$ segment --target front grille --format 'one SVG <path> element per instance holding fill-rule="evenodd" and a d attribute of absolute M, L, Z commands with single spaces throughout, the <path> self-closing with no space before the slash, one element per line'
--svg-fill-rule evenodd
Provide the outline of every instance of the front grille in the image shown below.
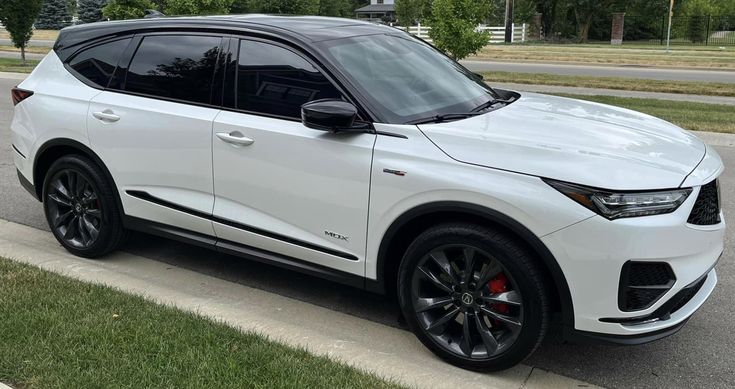
<path fill-rule="evenodd" d="M 720 215 L 720 201 L 719 184 L 718 180 L 715 180 L 701 187 L 700 191 L 691 213 L 688 219 L 688 223 L 698 225 L 714 225 L 721 222 Z"/>
<path fill-rule="evenodd" d="M 676 279 L 674 274 L 669 265 L 665 263 L 657 263 L 639 262 L 627 261 L 622 269 L 620 280 L 618 300 L 619 308 L 625 312 L 641 310 L 648 308 L 661 298 L 673 285 Z"/>

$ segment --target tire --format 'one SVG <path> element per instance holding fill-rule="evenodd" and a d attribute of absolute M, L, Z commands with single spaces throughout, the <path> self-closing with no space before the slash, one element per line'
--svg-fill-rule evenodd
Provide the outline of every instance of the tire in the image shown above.
<path fill-rule="evenodd" d="M 407 324 L 422 343 L 439 357 L 459 367 L 471 370 L 487 372 L 507 369 L 523 361 L 534 352 L 543 339 L 550 320 L 550 304 L 547 283 L 540 268 L 527 248 L 511 236 L 491 228 L 465 223 L 450 223 L 433 227 L 420 234 L 407 249 L 399 267 L 398 290 L 399 303 Z"/>
<path fill-rule="evenodd" d="M 53 235 L 65 249 L 74 255 L 87 258 L 99 258 L 117 249 L 127 235 L 123 225 L 116 190 L 106 177 L 101 167 L 85 157 L 77 155 L 67 155 L 55 161 L 48 170 L 43 183 L 43 202 L 46 218 Z"/>

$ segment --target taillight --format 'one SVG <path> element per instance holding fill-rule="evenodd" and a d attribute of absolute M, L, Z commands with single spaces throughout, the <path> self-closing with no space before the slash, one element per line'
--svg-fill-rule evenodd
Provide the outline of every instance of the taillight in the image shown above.
<path fill-rule="evenodd" d="M 33 95 L 34 92 L 27 90 L 22 89 L 15 87 L 16 88 L 12 88 L 11 93 L 12 100 L 14 105 L 18 104 L 29 97 Z"/>

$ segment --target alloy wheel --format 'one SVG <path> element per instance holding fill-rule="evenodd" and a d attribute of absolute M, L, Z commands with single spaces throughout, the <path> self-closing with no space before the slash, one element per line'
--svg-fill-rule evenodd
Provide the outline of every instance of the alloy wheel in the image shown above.
<path fill-rule="evenodd" d="M 60 238 L 71 246 L 80 249 L 90 248 L 97 240 L 104 225 L 101 206 L 96 190 L 87 177 L 77 170 L 71 169 L 64 169 L 56 173 L 51 180 L 47 192 L 48 209 L 52 227 Z"/>
<path fill-rule="evenodd" d="M 421 328 L 437 345 L 461 357 L 472 359 L 487 359 L 505 352 L 516 342 L 523 327 L 523 300 L 516 283 L 505 267 L 491 255 L 475 247 L 467 245 L 447 245 L 435 249 L 420 260 L 412 275 L 412 294 L 413 308 Z"/>

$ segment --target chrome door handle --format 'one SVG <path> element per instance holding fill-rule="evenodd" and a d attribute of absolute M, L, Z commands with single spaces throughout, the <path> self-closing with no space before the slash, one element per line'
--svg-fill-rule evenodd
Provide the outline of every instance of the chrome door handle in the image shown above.
<path fill-rule="evenodd" d="M 253 144 L 255 140 L 243 136 L 240 132 L 237 131 L 230 133 L 221 132 L 215 134 L 219 139 L 227 143 L 237 146 L 249 146 Z"/>
<path fill-rule="evenodd" d="M 95 112 L 91 115 L 97 119 L 101 121 L 111 123 L 116 122 L 120 120 L 120 116 L 114 114 L 112 110 L 106 109 L 106 110 L 99 112 Z"/>

